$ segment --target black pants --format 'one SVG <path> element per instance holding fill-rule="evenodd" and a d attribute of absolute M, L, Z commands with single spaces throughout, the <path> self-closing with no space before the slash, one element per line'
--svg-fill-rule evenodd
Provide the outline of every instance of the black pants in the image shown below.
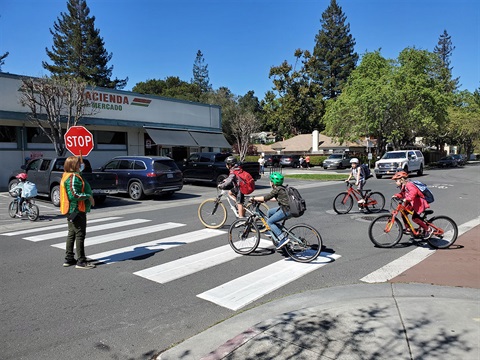
<path fill-rule="evenodd" d="M 76 245 L 77 261 L 81 263 L 86 262 L 86 257 L 84 248 L 84 244 L 86 233 L 87 220 L 86 213 L 80 211 L 72 222 L 68 221 L 68 233 L 66 243 L 66 252 L 65 261 L 73 261 L 75 257 L 74 248 L 75 243 Z"/>

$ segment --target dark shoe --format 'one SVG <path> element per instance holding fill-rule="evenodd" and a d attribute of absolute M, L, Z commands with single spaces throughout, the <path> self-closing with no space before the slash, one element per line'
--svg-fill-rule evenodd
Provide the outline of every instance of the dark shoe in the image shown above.
<path fill-rule="evenodd" d="M 278 243 L 276 247 L 276 250 L 278 250 L 282 248 L 291 241 L 290 240 L 288 237 L 286 237 Z"/>
<path fill-rule="evenodd" d="M 63 262 L 63 267 L 67 267 L 72 266 L 77 264 L 77 262 L 74 258 L 73 260 L 65 260 L 64 264 Z"/>
<path fill-rule="evenodd" d="M 78 269 L 92 269 L 96 267 L 94 264 L 88 263 L 84 262 L 86 263 L 78 263 L 78 261 L 75 268 Z"/>

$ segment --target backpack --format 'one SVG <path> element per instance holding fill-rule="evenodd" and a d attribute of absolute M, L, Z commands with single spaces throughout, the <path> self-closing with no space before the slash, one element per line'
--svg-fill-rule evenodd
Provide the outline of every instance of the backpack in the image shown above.
<path fill-rule="evenodd" d="M 22 197 L 25 198 L 30 198 L 34 197 L 38 195 L 36 186 L 33 182 L 27 181 L 24 184 L 22 192 Z"/>
<path fill-rule="evenodd" d="M 250 173 L 247 172 L 242 169 L 238 170 L 235 170 L 234 173 L 238 179 L 238 183 L 239 187 L 241 193 L 245 195 L 251 194 L 255 189 L 255 182 L 253 178 Z"/>
<path fill-rule="evenodd" d="M 292 187 L 288 186 L 284 187 L 288 197 L 290 215 L 293 217 L 299 217 L 303 215 L 306 210 L 306 203 L 296 188 Z"/>
<path fill-rule="evenodd" d="M 361 171 L 363 172 L 365 180 L 368 179 L 373 176 L 369 167 L 368 164 L 365 163 L 361 165 Z"/>
<path fill-rule="evenodd" d="M 421 191 L 424 196 L 425 199 L 429 204 L 434 202 L 434 197 L 432 192 L 428 189 L 427 185 L 417 180 L 413 180 L 412 183 Z"/>

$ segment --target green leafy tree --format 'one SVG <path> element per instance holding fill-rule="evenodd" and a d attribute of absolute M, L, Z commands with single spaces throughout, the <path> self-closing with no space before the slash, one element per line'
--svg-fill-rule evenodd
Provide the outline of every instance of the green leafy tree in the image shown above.
<path fill-rule="evenodd" d="M 295 135 L 312 132 L 315 129 L 323 129 L 323 125 L 321 121 L 324 111 L 324 105 L 319 85 L 317 83 L 310 81 L 309 74 L 311 63 L 311 54 L 307 51 L 295 50 L 296 63 L 295 67 L 284 61 L 280 66 L 272 67 L 268 77 L 273 78 L 274 90 L 267 92 L 264 99 L 261 104 L 263 109 L 266 123 L 265 124 L 267 129 L 274 132 L 282 138 L 288 138 Z M 298 63 L 299 69 L 295 69 Z"/>
<path fill-rule="evenodd" d="M 4 54 L 0 56 L 0 71 L 2 71 L 2 66 L 3 66 L 5 62 L 4 61 L 7 56 L 8 58 L 9 52 L 8 52 L 4 53 Z"/>
<path fill-rule="evenodd" d="M 444 87 L 445 92 L 453 92 L 457 90 L 459 85 L 459 78 L 452 79 L 452 73 L 453 67 L 450 67 L 451 63 L 450 58 L 455 48 L 452 44 L 451 37 L 445 29 L 442 35 L 440 35 L 439 40 L 437 45 L 434 49 L 434 53 L 438 55 L 441 61 L 439 71 L 439 75 Z"/>
<path fill-rule="evenodd" d="M 358 54 L 354 51 L 355 41 L 353 37 L 350 33 L 350 25 L 346 21 L 346 17 L 341 8 L 335 0 L 331 0 L 331 3 L 323 13 L 321 22 L 322 28 L 315 37 L 315 44 L 313 52 L 313 63 L 310 69 L 310 75 L 313 80 L 319 84 L 323 95 L 327 99 L 335 98 L 341 94 L 342 89 L 350 74 L 354 69 L 358 60 Z"/>
<path fill-rule="evenodd" d="M 69 13 L 61 13 L 61 15 L 54 24 L 54 30 L 50 29 L 53 39 L 53 45 L 51 51 L 46 47 L 46 52 L 52 63 L 42 62 L 43 67 L 52 74 L 58 76 L 70 76 L 74 78 L 82 79 L 86 82 L 92 85 L 109 88 L 122 89 L 126 84 L 129 78 L 122 80 L 116 79 L 111 80 L 113 66 L 107 66 L 112 57 L 112 53 L 108 53 L 105 49 L 103 40 L 100 36 L 100 31 L 94 27 L 95 17 L 89 17 L 90 11 L 85 0 L 68 0 L 67 7 Z"/>
<path fill-rule="evenodd" d="M 206 93 L 212 91 L 212 87 L 210 83 L 209 76 L 208 66 L 205 62 L 202 52 L 198 49 L 195 61 L 193 67 L 193 78 L 191 82 L 199 87 L 203 93 Z"/>
<path fill-rule="evenodd" d="M 182 80 L 178 77 L 171 76 L 166 78 L 163 80 L 153 79 L 137 83 L 132 89 L 132 91 L 142 94 L 147 94 L 190 101 L 198 102 L 201 101 L 202 95 L 201 89 L 195 84 L 189 83 Z"/>

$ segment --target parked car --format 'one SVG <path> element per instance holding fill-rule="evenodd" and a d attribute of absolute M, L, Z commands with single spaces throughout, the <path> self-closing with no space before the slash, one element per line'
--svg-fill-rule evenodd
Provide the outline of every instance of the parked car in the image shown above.
<path fill-rule="evenodd" d="M 393 175 L 400 169 L 408 173 L 416 171 L 418 176 L 422 176 L 425 164 L 424 161 L 424 157 L 421 151 L 417 150 L 398 150 L 386 152 L 382 157 L 382 158 L 375 162 L 375 168 L 374 170 L 376 178 L 379 179 L 384 175 Z"/>
<path fill-rule="evenodd" d="M 300 155 L 285 155 L 281 156 L 279 163 L 281 167 L 290 167 L 295 168 L 300 167 Z"/>
<path fill-rule="evenodd" d="M 466 156 L 461 154 L 451 154 L 453 155 L 449 155 L 458 161 L 457 162 L 458 166 L 462 166 L 466 164 Z"/>
<path fill-rule="evenodd" d="M 171 158 L 162 156 L 158 157 L 150 156 L 119 156 L 110 160 L 98 170 L 102 172 L 115 173 L 118 177 L 118 192 L 128 193 L 133 200 L 138 200 L 142 199 L 147 195 L 155 195 L 159 194 L 172 195 L 174 192 L 179 191 L 183 188 L 183 176 L 181 171 L 176 164 Z"/>
<path fill-rule="evenodd" d="M 437 162 L 437 166 L 442 167 L 457 167 L 458 165 L 458 160 L 451 155 L 442 158 Z"/>
<path fill-rule="evenodd" d="M 265 166 L 268 167 L 276 167 L 280 166 L 280 161 L 281 155 L 265 155 Z"/>
<path fill-rule="evenodd" d="M 335 154 L 331 154 L 323 163 L 323 167 L 325 170 L 330 169 L 341 169 L 350 167 L 350 161 L 351 159 L 347 154 L 337 153 Z"/>

